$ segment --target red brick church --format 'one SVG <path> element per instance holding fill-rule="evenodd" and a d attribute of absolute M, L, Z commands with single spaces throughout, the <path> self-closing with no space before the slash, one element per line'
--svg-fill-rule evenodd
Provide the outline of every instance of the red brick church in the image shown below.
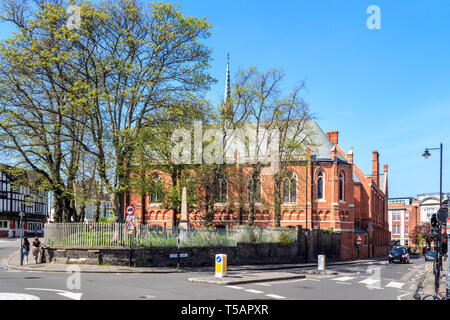
<path fill-rule="evenodd" d="M 301 226 L 308 229 L 327 229 L 341 234 L 341 259 L 357 258 L 358 250 L 356 243 L 357 236 L 361 236 L 360 257 L 373 257 L 387 254 L 390 243 L 390 236 L 388 218 L 388 166 L 384 165 L 383 172 L 380 172 L 379 153 L 374 150 L 373 157 L 372 174 L 366 175 L 354 162 L 354 150 L 345 153 L 338 144 L 339 131 L 324 133 L 315 120 L 311 118 L 309 125 L 314 142 L 314 147 L 308 148 L 308 159 L 293 161 L 288 167 L 288 173 L 282 184 L 281 227 Z M 240 188 L 223 177 L 217 181 L 218 190 L 215 195 L 214 216 L 213 225 L 217 227 L 244 225 L 248 223 L 249 202 L 244 199 L 244 204 L 236 203 L 236 199 L 249 197 L 247 190 L 250 183 L 257 183 L 261 190 L 256 196 L 255 225 L 262 227 L 274 227 L 274 208 L 271 193 L 274 189 L 272 174 L 265 174 L 263 169 L 259 178 L 255 181 L 251 177 L 252 169 L 250 165 L 234 165 L 241 167 L 244 178 Z M 171 227 L 176 220 L 172 210 L 166 210 L 161 202 L 161 195 L 150 195 L 143 197 L 137 194 L 131 193 L 126 196 L 126 204 L 134 204 L 138 223 Z M 204 210 L 200 206 L 189 213 L 189 226 L 195 228 L 204 226 Z M 170 174 L 155 171 L 149 173 L 154 179 L 167 185 L 171 184 Z M 225 87 L 225 100 L 230 92 L 229 67 Z"/>
<path fill-rule="evenodd" d="M 388 220 L 388 167 L 386 164 L 380 173 L 379 155 L 377 151 L 373 152 L 372 174 L 366 175 L 354 162 L 354 150 L 345 153 L 338 144 L 338 131 L 324 133 L 315 120 L 310 120 L 317 147 L 311 152 L 309 161 L 294 162 L 288 167 L 289 173 L 282 186 L 281 227 L 301 226 L 310 229 L 328 229 L 341 234 L 341 259 L 357 258 L 358 252 L 356 242 L 357 236 L 361 236 L 360 257 L 386 255 L 390 244 L 390 236 Z M 235 202 L 237 190 L 227 183 L 225 176 L 220 183 L 217 203 L 214 207 L 215 215 L 213 225 L 217 227 L 244 225 L 248 223 L 248 206 L 244 206 L 243 214 Z M 136 216 L 139 223 L 172 227 L 174 219 L 172 210 L 165 210 L 158 196 L 150 195 L 143 197 L 132 193 L 127 195 L 128 202 L 136 207 Z M 269 194 L 273 187 L 272 176 L 262 170 L 260 179 L 261 193 L 256 204 L 256 215 L 255 226 L 272 227 L 274 223 L 274 212 Z M 189 212 L 189 223 L 192 228 L 204 226 L 204 211 L 200 208 Z M 155 179 L 159 179 L 165 184 L 170 184 L 170 177 L 167 173 L 155 171 L 150 173 Z M 249 177 L 251 170 L 250 165 L 243 165 L 242 171 L 245 177 Z M 244 194 L 248 184 L 244 183 Z"/>

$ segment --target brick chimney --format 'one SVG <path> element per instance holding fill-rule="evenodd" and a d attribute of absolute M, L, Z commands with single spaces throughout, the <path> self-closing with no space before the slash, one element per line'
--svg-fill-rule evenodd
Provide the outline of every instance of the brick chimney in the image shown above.
<path fill-rule="evenodd" d="M 347 161 L 351 163 L 353 163 L 354 150 L 352 147 L 347 155 Z"/>
<path fill-rule="evenodd" d="M 327 132 L 327 136 L 330 141 L 334 144 L 338 144 L 338 139 L 339 131 L 329 131 L 331 132 Z"/>
<path fill-rule="evenodd" d="M 375 182 L 379 187 L 379 154 L 377 151 L 373 151 L 373 165 L 372 178 Z"/>
<path fill-rule="evenodd" d="M 384 164 L 384 173 L 386 174 L 388 171 L 388 165 L 386 164 Z"/>
<path fill-rule="evenodd" d="M 337 154 L 337 150 L 335 144 L 331 150 L 331 157 L 333 160 L 337 160 L 338 159 Z"/>

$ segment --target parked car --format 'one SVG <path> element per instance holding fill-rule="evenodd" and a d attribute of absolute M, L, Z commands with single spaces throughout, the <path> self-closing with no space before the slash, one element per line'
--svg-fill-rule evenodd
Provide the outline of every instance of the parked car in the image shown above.
<path fill-rule="evenodd" d="M 389 258 L 389 263 L 393 263 L 397 261 L 399 262 L 406 263 L 410 263 L 410 256 L 406 247 L 393 247 L 389 255 L 388 260 Z"/>
<path fill-rule="evenodd" d="M 425 261 L 432 261 L 436 260 L 437 254 L 438 253 L 434 250 L 430 250 L 426 253 L 425 257 Z"/>

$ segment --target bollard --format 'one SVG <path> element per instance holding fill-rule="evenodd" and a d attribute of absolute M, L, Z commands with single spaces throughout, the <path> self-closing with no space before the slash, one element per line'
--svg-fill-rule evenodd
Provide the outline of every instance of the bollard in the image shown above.
<path fill-rule="evenodd" d="M 227 255 L 223 254 L 217 254 L 215 257 L 215 262 L 216 268 L 215 277 L 219 278 L 223 278 L 226 274 L 227 270 Z"/>
<path fill-rule="evenodd" d="M 324 271 L 325 269 L 325 255 L 318 255 L 318 271 Z"/>

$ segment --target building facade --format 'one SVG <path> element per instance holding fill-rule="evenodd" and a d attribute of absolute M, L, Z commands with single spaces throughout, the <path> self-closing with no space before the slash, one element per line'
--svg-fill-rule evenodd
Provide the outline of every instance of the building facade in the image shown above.
<path fill-rule="evenodd" d="M 366 175 L 354 162 L 354 149 L 346 154 L 338 144 L 339 131 L 324 133 L 315 120 L 310 120 L 315 143 L 315 147 L 308 148 L 308 155 L 307 159 L 290 162 L 282 186 L 281 227 L 301 226 L 308 229 L 327 229 L 341 234 L 341 259 L 357 258 L 359 252 L 360 257 L 387 255 L 390 243 L 390 237 L 388 217 L 388 166 L 384 165 L 382 173 L 379 168 L 379 153 L 373 152 L 372 174 Z M 255 226 L 272 227 L 275 221 L 273 199 L 274 181 L 270 165 L 263 168 L 259 177 L 252 176 L 252 166 L 236 164 L 243 177 L 241 184 L 231 183 L 230 179 L 223 175 L 217 179 L 217 189 L 215 193 L 214 218 L 213 225 L 218 228 L 229 227 L 247 224 L 249 216 L 248 191 L 253 184 L 257 184 L 255 219 Z M 160 193 L 144 196 L 132 192 L 126 196 L 126 204 L 133 204 L 136 209 L 137 222 L 147 224 L 171 227 L 176 220 L 172 210 L 166 210 L 162 202 L 163 195 Z M 189 225 L 193 228 L 204 226 L 205 212 L 201 205 L 189 213 Z M 155 180 L 167 185 L 171 183 L 170 174 L 156 170 L 149 173 Z M 359 249 L 356 243 L 356 239 L 359 234 L 364 239 Z"/>
<path fill-rule="evenodd" d="M 418 194 L 416 198 L 412 197 L 389 198 L 389 229 L 391 232 L 392 237 L 391 239 L 393 243 L 404 246 L 410 246 L 418 250 L 418 246 L 412 242 L 412 235 L 415 228 L 426 222 L 430 222 L 431 216 L 439 210 L 440 206 L 440 197 L 439 193 L 426 193 L 422 194 Z M 443 194 L 443 199 L 449 199 L 450 194 L 447 193 Z"/>
<path fill-rule="evenodd" d="M 31 189 L 28 187 L 14 185 L 14 178 L 9 174 L 0 171 L 0 237 L 19 237 L 21 234 L 19 213 L 24 212 L 23 221 L 23 232 L 24 236 L 43 235 L 43 225 L 47 220 L 48 202 L 47 193 Z"/>

